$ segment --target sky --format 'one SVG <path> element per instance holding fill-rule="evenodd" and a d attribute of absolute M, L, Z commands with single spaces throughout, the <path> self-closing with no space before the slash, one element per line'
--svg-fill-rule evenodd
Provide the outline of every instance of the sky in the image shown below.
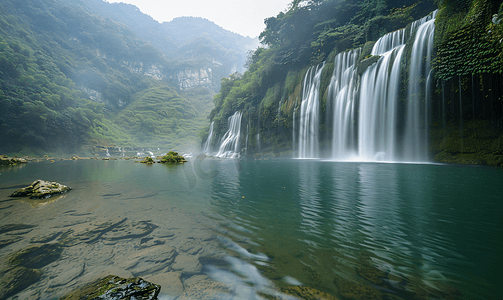
<path fill-rule="evenodd" d="M 227 30 L 238 33 L 244 36 L 256 37 L 265 29 L 264 20 L 269 17 L 276 16 L 280 12 L 285 11 L 289 4 L 293 0 L 176 0 L 109 0 L 106 2 L 122 2 L 132 4 L 136 6 L 144 13 L 149 15 L 156 20 L 160 22 L 171 21 L 173 18 L 185 16 L 201 17 L 212 21 L 221 27 Z"/>

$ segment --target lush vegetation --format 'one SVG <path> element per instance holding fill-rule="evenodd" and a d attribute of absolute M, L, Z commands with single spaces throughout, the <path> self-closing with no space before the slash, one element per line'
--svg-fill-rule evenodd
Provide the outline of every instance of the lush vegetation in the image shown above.
<path fill-rule="evenodd" d="M 195 148 L 199 146 L 198 135 L 207 122 L 206 118 L 213 106 L 212 101 L 214 92 L 201 88 L 179 91 L 175 75 L 180 65 L 189 64 L 196 68 L 204 67 L 194 61 L 195 54 L 184 62 L 175 56 L 168 58 L 158 49 L 142 39 L 131 29 L 125 25 L 82 6 L 85 1 L 23 1 L 5 0 L 0 5 L 0 152 L 41 155 L 51 152 L 78 152 L 90 146 L 152 146 L 179 149 L 189 146 Z M 136 10 L 132 17 L 147 17 Z M 228 54 L 230 50 L 221 47 L 217 50 Z"/>
<path fill-rule="evenodd" d="M 99 0 L 61 0 L 90 12 L 126 25 L 136 36 L 140 36 L 163 53 L 167 57 L 168 64 L 164 66 L 169 73 L 175 74 L 186 69 L 201 68 L 211 68 L 215 79 L 212 83 L 212 90 L 219 91 L 219 78 L 225 77 L 234 71 L 242 72 L 248 50 L 256 48 L 258 44 L 258 38 L 244 37 L 238 34 L 225 30 L 212 22 L 203 18 L 189 17 L 180 17 L 161 24 L 141 12 L 136 6 L 123 3 L 110 3 Z"/>
<path fill-rule="evenodd" d="M 497 165 L 503 166 L 503 3 L 499 1 L 473 0 L 459 0 L 455 1 L 436 1 L 440 9 L 437 17 L 435 42 L 437 50 L 437 57 L 435 64 L 437 83 L 433 103 L 435 107 L 432 117 L 431 147 L 438 161 L 463 163 Z"/>
<path fill-rule="evenodd" d="M 435 5 L 431 2 L 369 0 L 355 1 L 328 0 L 322 1 L 306 1 L 294 0 L 286 11 L 265 20 L 267 26 L 260 36 L 261 41 L 266 47 L 257 49 L 248 59 L 249 70 L 242 75 L 235 75 L 222 79 L 220 92 L 215 98 L 215 108 L 209 117 L 215 122 L 216 135 L 221 137 L 227 129 L 227 118 L 238 110 L 243 111 L 243 117 L 249 125 L 249 136 L 260 134 L 263 146 L 275 148 L 291 148 L 291 134 L 294 110 L 299 106 L 301 95 L 301 82 L 309 66 L 327 61 L 322 76 L 321 93 L 325 105 L 328 84 L 331 77 L 335 54 L 358 47 L 363 47 L 361 60 L 369 55 L 373 44 L 382 34 L 406 27 L 412 21 L 426 15 L 435 9 Z M 249 139 L 248 151 L 258 150 L 257 139 Z"/>

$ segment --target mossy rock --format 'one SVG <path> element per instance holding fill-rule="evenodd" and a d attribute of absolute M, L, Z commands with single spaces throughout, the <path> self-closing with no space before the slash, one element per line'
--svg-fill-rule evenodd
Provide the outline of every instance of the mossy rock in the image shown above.
<path fill-rule="evenodd" d="M 39 246 L 32 246 L 18 251 L 10 255 L 7 260 L 8 264 L 12 266 L 19 266 L 29 268 L 41 268 L 57 260 L 61 257 L 62 247 L 57 244 L 47 244 Z"/>
<path fill-rule="evenodd" d="M 15 158 L 10 158 L 4 155 L 3 157 L 0 157 L 0 165 L 15 165 L 27 163 L 27 160 L 23 158 L 19 158 L 13 157 Z"/>
<path fill-rule="evenodd" d="M 364 73 L 366 69 L 377 62 L 377 61 L 382 57 L 378 55 L 374 55 L 364 59 L 360 62 L 357 65 L 358 75 L 360 76 Z"/>
<path fill-rule="evenodd" d="M 375 285 L 382 285 L 383 283 L 383 279 L 387 279 L 387 274 L 384 272 L 372 266 L 369 265 L 366 265 L 356 268 L 356 271 L 359 276 L 366 280 Z"/>
<path fill-rule="evenodd" d="M 111 299 L 127 299 L 150 300 L 156 300 L 161 288 L 160 286 L 146 281 L 141 278 L 132 278 L 126 279 L 111 275 L 104 278 L 100 279 L 85 286 L 59 299 L 62 300 L 72 300 Z"/>
<path fill-rule="evenodd" d="M 60 184 L 56 182 L 51 182 L 43 180 L 36 180 L 29 186 L 21 189 L 14 192 L 10 197 L 28 197 L 31 199 L 46 199 L 53 196 L 60 195 L 66 193 L 72 189 L 67 186 Z"/>
<path fill-rule="evenodd" d="M 148 164 L 152 164 L 156 162 L 152 159 L 153 158 L 146 156 L 148 157 L 145 157 L 142 161 L 141 159 L 140 163 Z"/>
<path fill-rule="evenodd" d="M 184 157 L 179 155 L 177 152 L 171 151 L 161 158 L 161 163 L 174 164 L 178 164 L 187 162 Z"/>
<path fill-rule="evenodd" d="M 39 280 L 42 275 L 42 271 L 35 269 L 28 268 L 22 267 L 15 267 L 4 272 L 0 274 L 0 299 L 6 299 L 11 296 L 25 289 L 32 284 Z"/>
<path fill-rule="evenodd" d="M 374 300 L 383 299 L 382 294 L 377 290 L 369 285 L 365 285 L 360 283 L 347 280 L 341 277 L 338 277 L 334 280 L 338 287 L 340 295 L 346 299 L 361 300 Z"/>
<path fill-rule="evenodd" d="M 283 293 L 297 297 L 301 299 L 312 300 L 336 300 L 337 298 L 331 295 L 313 288 L 304 286 L 291 286 L 293 287 L 284 288 L 281 290 Z"/>

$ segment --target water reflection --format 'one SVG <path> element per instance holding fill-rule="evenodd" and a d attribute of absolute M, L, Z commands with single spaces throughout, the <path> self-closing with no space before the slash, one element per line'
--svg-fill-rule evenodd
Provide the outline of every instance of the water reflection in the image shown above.
<path fill-rule="evenodd" d="M 270 260 L 265 268 L 258 266 L 264 276 L 274 280 L 279 287 L 286 286 L 289 279 L 337 296 L 348 297 L 346 291 L 359 289 L 387 297 L 443 298 L 447 297 L 482 298 L 495 294 L 495 285 L 487 275 L 488 267 L 480 267 L 479 263 L 496 254 L 494 247 L 487 246 L 496 243 L 501 246 L 501 242 L 495 235 L 502 232 L 502 225 L 494 213 L 487 219 L 482 214 L 460 213 L 463 206 L 472 207 L 477 206 L 473 198 L 479 190 L 476 185 L 463 185 L 465 175 L 475 172 L 479 184 L 487 185 L 487 180 L 503 179 L 502 173 L 496 173 L 496 178 L 488 179 L 484 173 L 489 169 L 455 169 L 445 166 L 423 165 L 327 162 L 318 161 L 287 160 L 263 162 L 242 161 L 243 167 L 234 181 L 231 176 L 214 178 L 212 207 L 220 214 L 226 231 L 222 233 L 236 241 L 252 253 L 264 253 Z M 481 196 L 489 207 L 502 211 L 501 205 L 489 200 L 496 194 L 501 194 L 501 188 L 490 185 Z M 460 228 L 479 231 L 485 228 L 488 232 L 479 237 L 471 236 L 471 244 L 466 244 L 466 232 L 460 232 Z"/>

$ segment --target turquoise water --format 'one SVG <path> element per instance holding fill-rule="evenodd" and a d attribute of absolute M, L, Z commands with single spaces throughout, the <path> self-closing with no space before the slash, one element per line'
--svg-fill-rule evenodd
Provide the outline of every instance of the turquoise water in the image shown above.
<path fill-rule="evenodd" d="M 503 231 L 503 170 L 485 167 L 418 164 L 390 164 L 335 162 L 311 160 L 227 160 L 207 159 L 201 162 L 193 161 L 183 166 L 171 167 L 159 165 L 148 166 L 127 161 L 74 161 L 30 163 L 26 166 L 0 169 L 1 225 L 12 222 L 20 212 L 14 207 L 23 208 L 23 216 L 40 214 L 49 207 L 58 207 L 87 201 L 100 203 L 101 208 L 96 210 L 85 208 L 95 214 L 114 210 L 105 203 L 120 204 L 125 216 L 139 212 L 128 211 L 127 206 L 134 207 L 146 199 L 151 210 L 146 212 L 153 223 L 162 226 L 162 216 L 155 216 L 154 210 L 174 207 L 217 234 L 223 260 L 200 259 L 204 266 L 201 272 L 217 280 L 236 285 L 236 298 L 254 299 L 259 291 L 264 293 L 298 284 L 325 292 L 342 299 L 445 299 L 494 299 L 503 296 L 498 274 L 502 267 Z M 16 186 L 26 185 L 39 178 L 67 184 L 74 189 L 67 197 L 41 207 L 28 209 L 29 204 L 14 202 L 8 196 Z M 14 244 L 3 249 L 4 253 L 17 249 Z"/>
<path fill-rule="evenodd" d="M 215 177 L 212 186 L 212 209 L 220 213 L 231 233 L 236 233 L 252 252 L 262 252 L 270 258 L 271 277 L 281 278 L 288 275 L 307 286 L 314 287 L 337 296 L 343 286 L 357 287 L 360 283 L 386 296 L 398 296 L 404 298 L 443 298 L 488 299 L 503 294 L 498 279 L 502 265 L 503 227 L 503 172 L 492 168 L 436 165 L 355 163 L 343 163 L 307 160 L 241 161 L 242 169 L 234 175 Z"/>

